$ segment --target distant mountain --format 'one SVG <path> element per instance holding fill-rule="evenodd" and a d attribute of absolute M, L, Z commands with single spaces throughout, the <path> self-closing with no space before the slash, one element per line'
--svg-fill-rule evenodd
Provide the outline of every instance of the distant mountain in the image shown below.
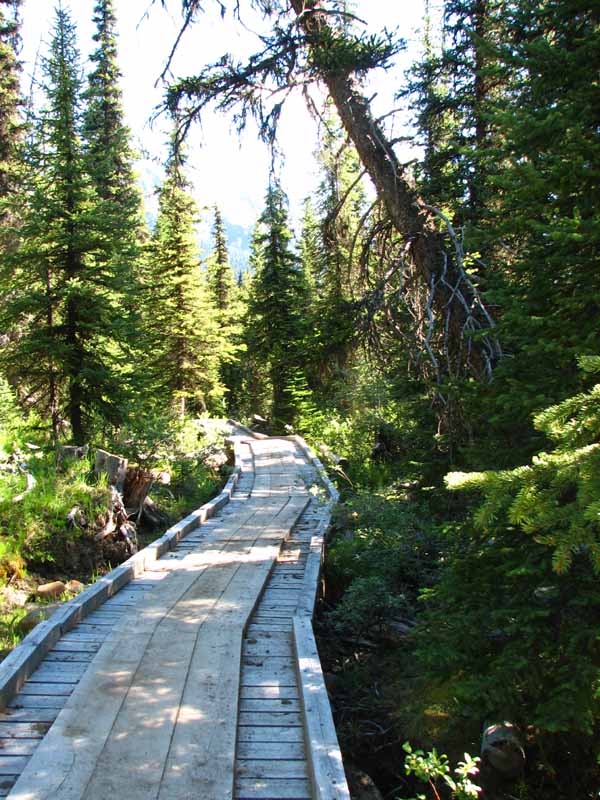
<path fill-rule="evenodd" d="M 224 219 L 230 263 L 236 276 L 241 272 L 245 272 L 248 268 L 252 228 L 229 222 L 227 219 Z M 211 226 L 206 224 L 201 226 L 199 231 L 201 250 L 205 258 L 211 251 L 213 246 Z"/>
<path fill-rule="evenodd" d="M 228 248 L 231 265 L 236 275 L 240 272 L 244 272 L 249 268 L 250 245 L 252 232 L 252 228 L 244 228 L 243 226 L 231 223 L 225 219 L 225 224 L 228 243 Z"/>

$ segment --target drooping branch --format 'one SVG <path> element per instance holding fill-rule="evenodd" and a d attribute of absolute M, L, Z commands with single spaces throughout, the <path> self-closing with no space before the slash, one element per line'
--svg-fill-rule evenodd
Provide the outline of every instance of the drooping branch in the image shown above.
<path fill-rule="evenodd" d="M 224 111 L 235 110 L 240 128 L 251 115 L 258 121 L 262 138 L 272 144 L 283 101 L 292 88 L 318 82 L 325 84 L 344 127 L 376 189 L 377 195 L 402 251 L 403 272 L 400 289 L 391 282 L 388 292 L 377 292 L 389 319 L 399 328 L 397 313 L 391 308 L 390 297 L 405 305 L 412 323 L 414 358 L 417 365 L 423 352 L 427 354 L 437 382 L 474 376 L 479 379 L 490 379 L 494 364 L 502 356 L 493 319 L 465 268 L 461 246 L 448 221 L 419 195 L 409 168 L 401 164 L 380 122 L 373 117 L 368 100 L 362 95 L 358 79 L 374 67 L 386 67 L 399 45 L 387 32 L 381 37 L 358 37 L 350 31 L 335 2 L 319 0 L 255 0 L 252 4 L 274 20 L 271 36 L 262 38 L 263 49 L 242 65 L 227 56 L 195 77 L 178 82 L 169 91 L 167 102 L 170 108 L 184 108 L 185 129 L 211 104 Z M 184 13 L 197 12 L 201 3 L 183 0 Z M 376 236 L 388 236 L 387 250 L 390 246 L 389 228 L 382 221 Z M 295 15 L 291 22 L 283 23 L 290 11 Z"/>

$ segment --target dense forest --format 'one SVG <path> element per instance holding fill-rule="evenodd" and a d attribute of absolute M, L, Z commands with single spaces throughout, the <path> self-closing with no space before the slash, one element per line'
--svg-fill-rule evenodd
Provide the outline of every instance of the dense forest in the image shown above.
<path fill-rule="evenodd" d="M 90 461 L 56 462 L 57 447 L 89 445 L 124 455 L 149 469 L 171 472 L 171 489 L 162 493 L 162 514 L 176 515 L 208 498 L 220 482 L 201 419 L 231 417 L 250 423 L 257 414 L 270 433 L 300 432 L 323 456 L 342 494 L 329 541 L 318 633 L 340 740 L 347 761 L 372 777 L 384 797 L 593 798 L 600 788 L 600 323 L 600 10 L 586 0 L 446 0 L 424 20 L 421 55 L 397 90 L 396 103 L 410 112 L 419 159 L 401 164 L 385 118 L 375 119 L 363 86 L 371 71 L 386 68 L 403 45 L 398 33 L 366 31 L 360 22 L 360 3 L 341 0 L 251 0 L 270 27 L 246 62 L 230 55 L 166 86 L 163 110 L 172 127 L 155 221 L 149 226 L 122 106 L 115 0 L 97 0 L 95 46 L 83 71 L 75 26 L 65 5 L 57 8 L 34 103 L 20 90 L 20 0 L 0 0 L 0 578 L 8 589 L 29 575 L 90 578 L 117 556 L 95 552 L 94 520 L 107 503 L 107 486 L 90 478 Z M 222 212 L 212 208 L 212 249 L 199 256 L 196 206 L 185 154 L 203 116 L 216 109 L 256 128 L 275 155 L 263 209 L 253 228 L 249 269 L 237 275 L 231 267 Z M 307 94 L 319 129 L 319 188 L 305 203 L 296 236 L 278 166 L 277 126 L 285 99 L 294 89 Z M 182 33 L 192 37 L 210 0 L 155 1 L 182 14 Z M 463 754 L 480 755 L 482 732 L 504 722 L 505 748 L 486 758 L 485 738 L 479 778 Z M 221 11 L 240 25 L 241 2 Z M 308 90 L 322 86 L 320 108 Z"/>

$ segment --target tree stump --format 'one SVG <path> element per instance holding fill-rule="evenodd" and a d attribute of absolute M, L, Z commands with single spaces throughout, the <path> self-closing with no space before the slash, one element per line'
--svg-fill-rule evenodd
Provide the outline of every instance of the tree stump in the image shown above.
<path fill-rule="evenodd" d="M 99 448 L 96 452 L 95 463 L 95 473 L 98 478 L 102 474 L 106 474 L 108 478 L 108 484 L 115 487 L 119 493 L 123 493 L 123 489 L 127 470 L 128 462 L 126 458 L 111 454 Z"/>
<path fill-rule="evenodd" d="M 89 445 L 86 445 L 80 446 L 59 446 L 57 453 L 57 464 L 59 465 L 65 461 L 72 460 L 81 460 L 87 457 L 89 450 Z"/>

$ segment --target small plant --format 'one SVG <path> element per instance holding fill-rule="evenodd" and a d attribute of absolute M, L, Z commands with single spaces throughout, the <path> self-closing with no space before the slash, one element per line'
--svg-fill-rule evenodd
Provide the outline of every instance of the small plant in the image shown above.
<path fill-rule="evenodd" d="M 407 775 L 414 774 L 417 779 L 429 785 L 432 793 L 429 797 L 435 800 L 441 800 L 442 796 L 439 790 L 445 787 L 449 790 L 451 800 L 477 800 L 482 787 L 477 786 L 470 777 L 478 774 L 478 768 L 479 758 L 464 754 L 464 761 L 459 762 L 454 771 L 455 778 L 451 776 L 451 769 L 448 757 L 443 754 L 439 755 L 434 747 L 428 754 L 421 750 L 413 751 L 409 742 L 405 742 L 403 748 L 406 753 L 405 764 L 405 771 Z M 428 800 L 428 796 L 419 793 L 416 797 L 404 800 Z"/>

